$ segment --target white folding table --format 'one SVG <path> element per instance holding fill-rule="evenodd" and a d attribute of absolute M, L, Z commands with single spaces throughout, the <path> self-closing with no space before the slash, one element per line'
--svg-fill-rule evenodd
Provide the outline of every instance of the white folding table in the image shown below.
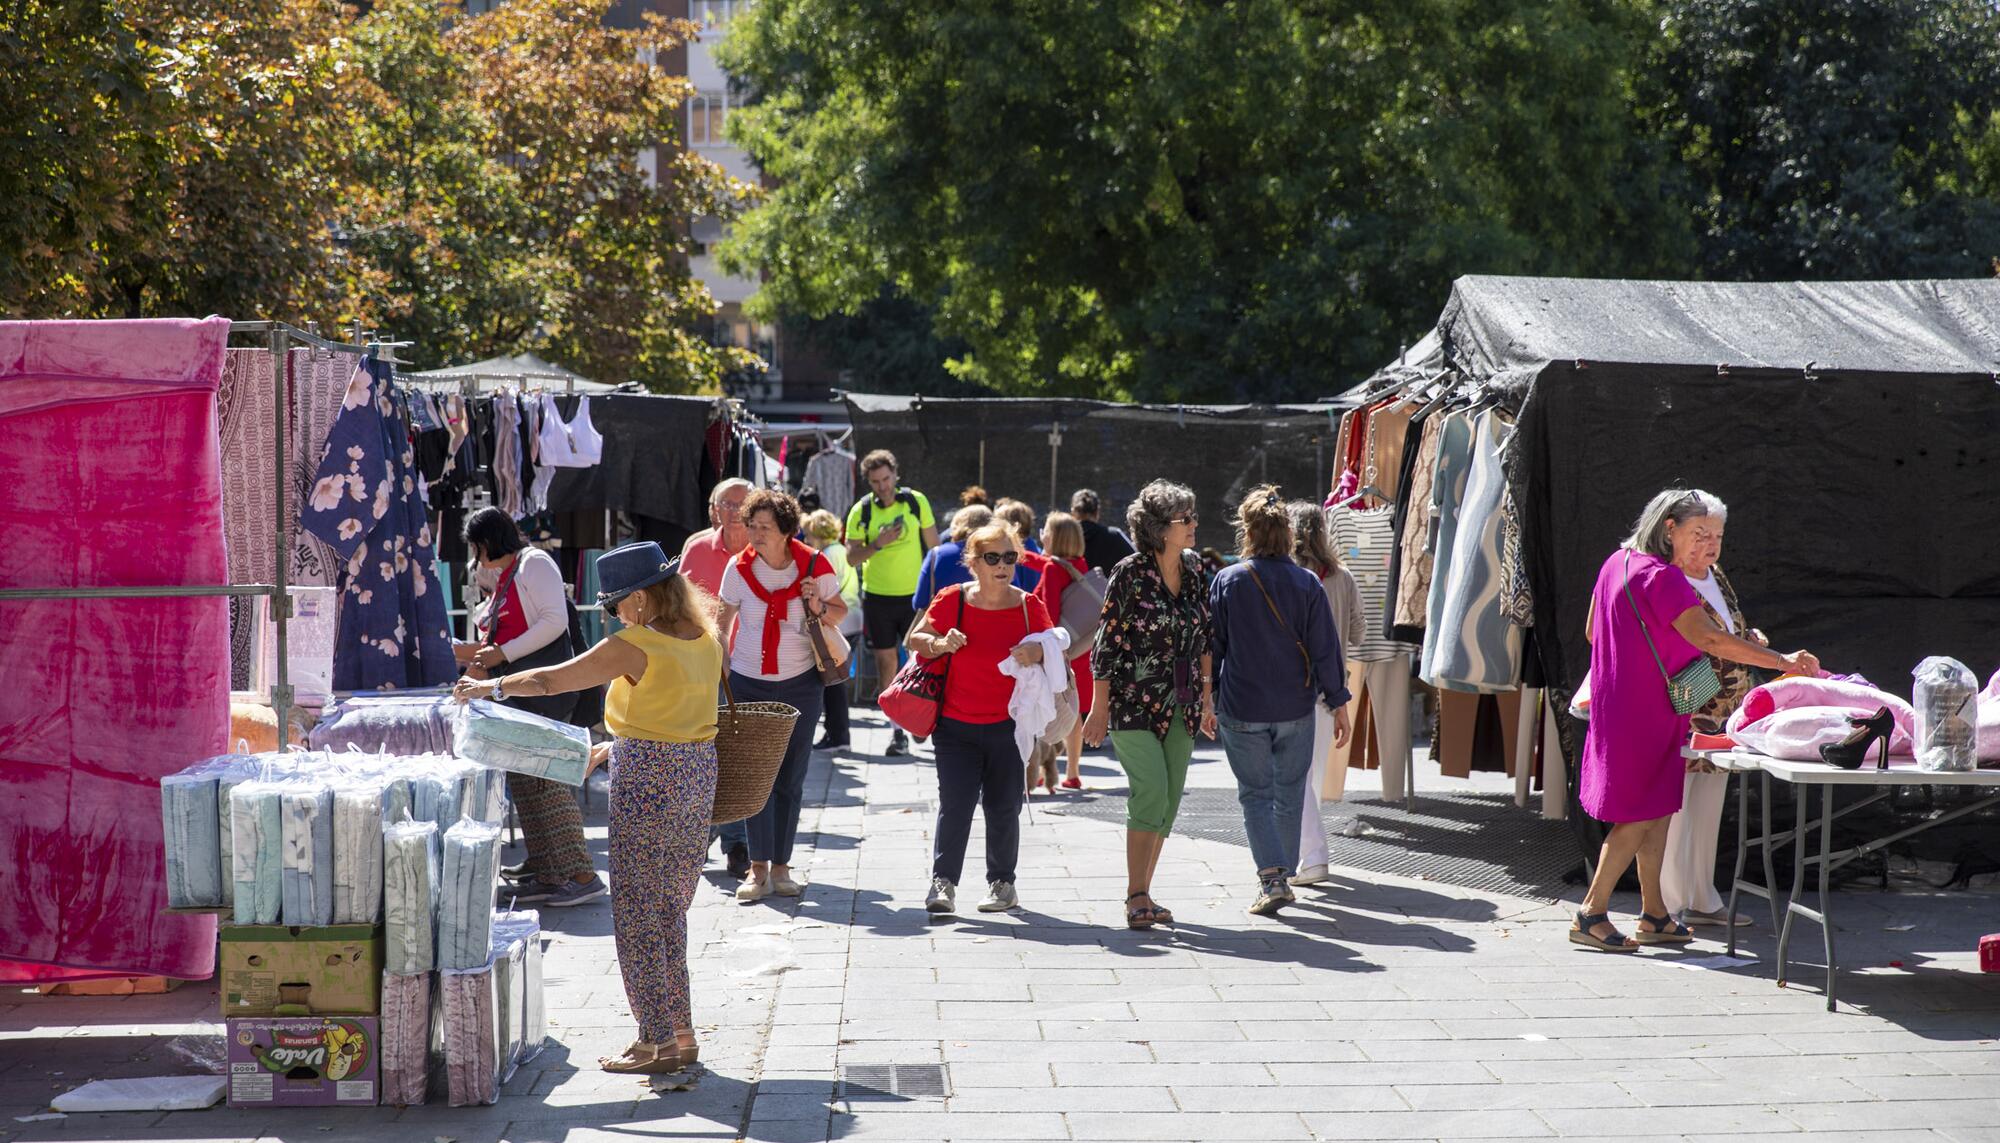
<path fill-rule="evenodd" d="M 1830 884 L 1832 872 L 1851 861 L 1958 818 L 2000 803 L 2000 770 L 1945 772 L 1919 769 L 1909 757 L 1892 758 L 1889 769 L 1879 771 L 1872 764 L 1856 770 L 1845 770 L 1819 762 L 1791 761 L 1740 751 L 1701 754 L 1716 766 L 1745 776 L 1738 790 L 1739 850 L 1729 903 L 1733 915 L 1738 893 L 1745 891 L 1771 899 L 1776 917 L 1776 894 L 1772 880 L 1772 848 L 1790 840 L 1794 849 L 1793 891 L 1786 903 L 1777 948 L 1777 981 L 1781 986 L 1787 982 L 1789 942 L 1794 921 L 1800 916 L 1821 926 L 1826 956 L 1826 998 L 1828 1010 L 1835 1009 L 1836 958 L 1833 923 L 1830 918 Z M 1896 788 L 1917 785 L 1980 787 L 1995 791 L 1963 806 L 1838 851 L 1833 849 L 1832 828 L 1834 820 L 1888 797 Z M 1772 781 L 1790 782 L 1798 790 L 1798 818 L 1794 829 L 1773 833 L 1770 815 Z M 1747 774 L 1754 770 L 1762 776 L 1762 836 L 1748 839 L 1745 805 Z M 1742 879 L 1748 846 L 1754 842 L 1761 849 L 1767 885 L 1750 885 Z M 1872 794 L 1836 810 L 1833 804 L 1834 787 L 1873 788 Z M 1816 910 L 1801 902 L 1808 867 L 1819 872 L 1819 898 Z M 1812 795 L 1816 788 L 1820 797 L 1819 816 L 1812 816 Z M 1819 837 L 1818 854 L 1810 853 L 1810 838 L 1816 829 Z M 1734 953 L 1734 932 L 1732 927 L 1729 952 Z"/>

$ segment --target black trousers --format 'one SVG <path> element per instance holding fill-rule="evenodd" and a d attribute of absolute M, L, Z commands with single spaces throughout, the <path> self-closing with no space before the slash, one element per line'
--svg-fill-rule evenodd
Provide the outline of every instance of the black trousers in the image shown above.
<path fill-rule="evenodd" d="M 986 880 L 1014 882 L 1019 853 L 1020 817 L 1025 788 L 1025 764 L 1014 741 L 1014 724 L 1011 720 L 977 725 L 940 717 L 933 739 L 939 788 L 939 811 L 936 825 L 933 875 L 960 884 L 975 806 L 983 808 L 986 831 Z"/>
<path fill-rule="evenodd" d="M 826 686 L 824 694 L 824 721 L 827 738 L 836 744 L 850 743 L 850 725 L 848 680 L 844 679 L 839 682 Z"/>

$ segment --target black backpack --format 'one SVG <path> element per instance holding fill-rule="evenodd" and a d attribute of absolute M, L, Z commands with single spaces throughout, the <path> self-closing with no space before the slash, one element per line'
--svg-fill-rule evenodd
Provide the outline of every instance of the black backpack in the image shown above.
<path fill-rule="evenodd" d="M 918 537 L 921 550 L 927 550 L 928 546 L 923 539 L 921 521 L 921 506 L 915 493 L 899 488 L 895 495 L 895 500 L 905 506 L 910 515 L 912 522 L 918 524 Z M 864 536 L 868 534 L 875 498 L 872 492 L 864 499 L 859 519 L 859 525 Z"/>

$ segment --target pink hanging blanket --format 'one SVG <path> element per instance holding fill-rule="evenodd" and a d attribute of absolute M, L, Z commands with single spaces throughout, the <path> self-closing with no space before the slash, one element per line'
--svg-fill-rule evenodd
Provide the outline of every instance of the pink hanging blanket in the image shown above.
<path fill-rule="evenodd" d="M 228 748 L 229 631 L 225 598 L 0 601 L 0 868 L 0 981 L 56 981 L 127 974 L 206 979 L 214 970 L 215 918 L 167 914 L 159 778 Z M 226 583 L 216 425 L 216 393 L 230 323 L 213 319 L 0 323 L 0 588 L 196 585 Z"/>
<path fill-rule="evenodd" d="M 1890 736 L 1890 754 L 1910 754 L 1913 748 L 1914 710 L 1906 700 L 1866 685 L 1829 679 L 1786 677 L 1751 690 L 1726 725 L 1729 735 L 1741 746 L 1773 758 L 1803 761 L 1819 761 L 1819 746 L 1840 742 L 1851 730 L 1848 718 L 1869 716 L 1887 706 L 1896 725 Z"/>

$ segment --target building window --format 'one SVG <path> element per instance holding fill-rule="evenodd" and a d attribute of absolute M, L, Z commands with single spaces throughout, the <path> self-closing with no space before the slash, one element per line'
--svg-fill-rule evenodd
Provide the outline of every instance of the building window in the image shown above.
<path fill-rule="evenodd" d="M 743 14 L 750 6 L 751 0 L 694 0 L 691 6 L 692 18 L 706 31 L 722 31 L 736 17 Z"/>
<path fill-rule="evenodd" d="M 695 93 L 689 100 L 687 140 L 689 146 L 721 146 L 727 143 L 724 128 L 727 112 L 727 94 L 723 92 L 704 91 Z"/>

